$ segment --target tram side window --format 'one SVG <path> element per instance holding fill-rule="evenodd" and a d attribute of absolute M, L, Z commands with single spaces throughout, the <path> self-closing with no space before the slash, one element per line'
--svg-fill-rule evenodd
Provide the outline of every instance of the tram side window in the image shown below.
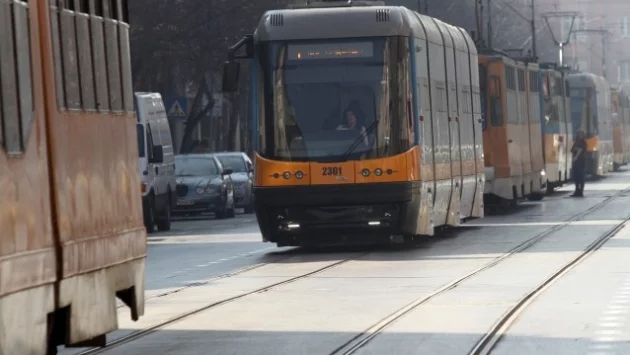
<path fill-rule="evenodd" d="M 497 127 L 502 126 L 502 114 L 503 114 L 501 98 L 501 84 L 499 78 L 495 76 L 491 76 L 489 82 L 489 95 L 490 99 L 491 121 L 491 125 Z"/>
<path fill-rule="evenodd" d="M 547 100 L 550 99 L 551 95 L 549 80 L 549 77 L 545 75 L 542 79 L 543 81 L 542 80 L 543 89 L 542 87 L 543 93 L 543 99 Z"/>
<path fill-rule="evenodd" d="M 529 79 L 530 91 L 533 98 L 537 97 L 540 90 L 539 87 L 539 79 L 538 72 L 533 71 L 529 73 Z M 533 120 L 532 122 L 536 123 L 540 122 L 541 117 L 537 114 L 533 114 Z"/>
<path fill-rule="evenodd" d="M 474 95 L 473 110 L 472 108 L 473 113 L 481 113 L 481 118 L 482 130 L 485 130 L 487 126 L 487 108 L 486 104 L 487 94 L 487 87 L 488 73 L 485 65 L 479 63 L 478 67 L 479 77 L 479 93 L 474 92 L 475 96 Z M 476 103 L 479 103 L 479 107 L 477 107 Z"/>
<path fill-rule="evenodd" d="M 24 152 L 27 140 L 34 115 L 32 75 L 31 68 L 31 58 L 30 35 L 28 20 L 30 4 L 26 1 L 16 1 L 10 2 L 0 2 L 0 32 L 3 36 L 0 40 L 0 143 L 9 154 L 20 154 Z"/>
<path fill-rule="evenodd" d="M 515 72 L 514 68 L 507 66 L 505 68 L 505 78 L 507 85 L 507 89 L 509 90 L 516 91 L 516 81 Z"/>
<path fill-rule="evenodd" d="M 519 69 L 518 72 L 518 88 L 520 92 L 525 92 L 526 87 L 525 80 L 525 74 L 523 69 Z"/>
<path fill-rule="evenodd" d="M 133 100 L 129 43 L 129 27 L 127 23 L 126 1 L 120 0 L 57 0 L 52 2 L 53 15 L 51 19 L 51 28 L 55 66 L 57 98 L 59 108 L 71 111 L 82 111 L 107 113 L 112 111 L 117 112 L 133 112 Z"/>
<path fill-rule="evenodd" d="M 529 91 L 532 92 L 537 92 L 537 81 L 538 77 L 536 72 L 530 72 L 529 75 Z"/>

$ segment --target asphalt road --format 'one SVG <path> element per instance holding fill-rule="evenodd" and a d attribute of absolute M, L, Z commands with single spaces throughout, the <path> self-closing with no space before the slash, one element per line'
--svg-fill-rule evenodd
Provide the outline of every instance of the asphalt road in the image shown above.
<path fill-rule="evenodd" d="M 478 341 L 515 305 L 600 237 L 630 216 L 630 196 L 616 193 L 630 186 L 630 173 L 622 172 L 598 182 L 587 183 L 584 199 L 569 198 L 567 187 L 540 202 L 522 204 L 514 211 L 472 222 L 448 235 L 433 238 L 414 248 L 349 248 L 311 252 L 297 248 L 280 248 L 260 242 L 254 215 L 241 215 L 231 220 L 200 219 L 174 222 L 172 231 L 150 235 L 147 274 L 147 304 L 145 316 L 138 322 L 131 322 L 126 308 L 119 308 L 120 330 L 110 335 L 109 341 L 116 341 L 139 330 L 153 327 L 188 312 L 206 309 L 108 350 L 105 354 L 283 354 L 468 354 Z M 630 323 L 625 320 L 630 307 L 630 229 L 624 228 L 601 248 L 547 288 L 515 317 L 494 349 L 493 354 L 595 354 L 630 353 Z M 569 220 L 582 211 L 580 220 Z M 518 246 L 523 249 L 506 256 Z"/>

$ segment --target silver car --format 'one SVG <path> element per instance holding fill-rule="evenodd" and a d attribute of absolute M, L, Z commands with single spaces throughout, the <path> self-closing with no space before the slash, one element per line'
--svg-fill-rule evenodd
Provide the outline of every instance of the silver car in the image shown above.
<path fill-rule="evenodd" d="M 254 169 L 253 164 L 249 157 L 244 152 L 223 152 L 213 154 L 221 163 L 224 167 L 232 169 L 231 177 L 234 184 L 234 195 L 235 207 L 240 208 L 244 208 L 245 213 L 254 213 L 253 194 L 253 176 Z"/>

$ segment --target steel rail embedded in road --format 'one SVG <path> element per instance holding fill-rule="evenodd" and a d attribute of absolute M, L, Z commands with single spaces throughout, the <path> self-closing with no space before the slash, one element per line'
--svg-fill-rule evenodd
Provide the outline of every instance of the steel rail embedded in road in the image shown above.
<path fill-rule="evenodd" d="M 293 256 L 291 255 L 287 255 L 277 259 L 277 260 L 251 265 L 247 267 L 218 275 L 201 281 L 195 282 L 190 283 L 184 286 L 178 287 L 171 290 L 154 295 L 146 297 L 145 296 L 145 300 L 148 300 L 167 296 L 173 294 L 178 293 L 187 289 L 203 286 L 214 282 L 239 275 L 259 268 L 285 260 Z M 117 310 L 118 309 L 126 307 L 124 304 L 117 306 Z"/>
<path fill-rule="evenodd" d="M 429 294 L 410 303 L 385 317 L 363 332 L 354 337 L 330 353 L 330 355 L 348 355 L 353 354 L 369 343 L 391 325 L 423 304 L 436 297 L 455 288 L 465 281 L 495 266 L 508 258 L 529 248 L 556 232 L 567 227 L 571 223 L 579 220 L 609 204 L 612 200 L 630 191 L 630 187 L 616 193 L 588 209 L 573 216 L 563 223 L 550 228 L 529 239 L 486 264 L 447 284 Z M 496 330 L 492 330 L 477 343 L 470 355 L 480 355 L 484 348 L 491 349 L 497 342 L 489 343 L 499 332 L 501 327 L 512 319 L 512 313 L 509 312 L 496 325 Z M 615 234 L 630 218 L 629 218 L 599 238 L 582 253 L 581 258 L 598 248 Z M 523 305 L 514 307 L 514 313 L 524 306 L 529 296 L 533 296 L 544 289 L 544 285 L 534 290 L 523 299 Z M 563 275 L 562 270 L 571 268 L 571 264 L 567 264 L 560 272 L 554 275 L 558 278 Z M 577 264 L 581 260 L 579 256 L 572 263 Z M 552 277 L 545 282 L 552 283 L 556 280 Z M 491 348 L 487 348 L 487 344 L 492 344 Z"/>
<path fill-rule="evenodd" d="M 511 326 L 521 313 L 526 309 L 529 304 L 557 281 L 592 254 L 603 246 L 607 241 L 613 237 L 630 221 L 630 217 L 627 217 L 624 221 L 618 224 L 613 228 L 598 238 L 593 242 L 582 252 L 575 258 L 561 268 L 525 296 L 505 313 L 477 343 L 468 355 L 486 355 L 491 353 L 503 338 Z"/>
<path fill-rule="evenodd" d="M 205 311 L 222 305 L 230 303 L 251 295 L 268 291 L 312 276 L 323 272 L 348 262 L 363 257 L 371 252 L 364 252 L 349 258 L 341 260 L 307 273 L 251 291 L 200 307 L 149 327 L 135 331 L 127 335 L 109 342 L 105 347 L 101 347 L 93 348 L 79 353 L 76 355 L 85 355 L 100 354 L 113 348 L 130 342 L 148 335 L 164 327 L 175 323 Z"/>

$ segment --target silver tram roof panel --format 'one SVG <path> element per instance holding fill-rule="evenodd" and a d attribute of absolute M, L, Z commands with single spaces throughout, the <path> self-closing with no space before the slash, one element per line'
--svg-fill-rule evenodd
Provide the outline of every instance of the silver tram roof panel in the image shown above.
<path fill-rule="evenodd" d="M 431 42 L 438 44 L 443 44 L 440 32 L 436 23 L 443 24 L 442 21 L 418 14 L 402 6 L 359 6 L 355 7 L 307 8 L 272 10 L 266 12 L 261 19 L 254 35 L 256 41 L 294 40 L 323 39 L 395 36 L 412 36 L 423 39 L 427 38 Z M 449 37 L 448 42 L 453 42 Z"/>
<path fill-rule="evenodd" d="M 591 87 L 601 85 L 603 84 L 602 79 L 606 82 L 604 78 L 589 72 L 580 72 L 578 73 L 572 73 L 567 75 L 566 79 L 569 83 L 570 87 L 574 88 L 581 87 Z"/>

